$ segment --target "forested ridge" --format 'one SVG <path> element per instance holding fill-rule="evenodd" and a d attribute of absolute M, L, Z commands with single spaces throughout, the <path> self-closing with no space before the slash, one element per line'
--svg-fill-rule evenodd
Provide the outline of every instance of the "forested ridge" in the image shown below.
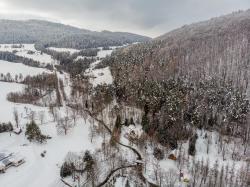
<path fill-rule="evenodd" d="M 193 127 L 203 129 L 216 130 L 223 134 L 233 136 L 241 137 L 246 144 L 249 139 L 249 121 L 247 121 L 249 114 L 249 89 L 250 67 L 249 45 L 250 33 L 250 11 L 236 13 L 183 27 L 161 36 L 150 42 L 135 45 L 121 49 L 116 52 L 110 57 L 105 59 L 99 67 L 110 65 L 114 81 L 114 89 L 119 102 L 139 107 L 145 111 L 142 117 L 142 124 L 145 131 L 152 136 L 155 135 L 159 141 L 164 145 L 169 145 L 173 148 L 177 148 L 177 141 L 181 139 L 187 139 L 193 135 L 192 131 Z"/>
<path fill-rule="evenodd" d="M 79 49 L 90 48 L 102 47 L 113 46 L 118 46 L 131 43 L 147 41 L 151 38 L 135 34 L 123 32 L 114 32 L 106 31 L 98 32 L 82 29 L 67 25 L 45 21 L 37 20 L 18 21 L 14 20 L 0 20 L 0 26 L 1 24 L 0 33 L 0 39 L 1 43 L 31 43 L 31 44 L 35 43 L 47 47 L 53 46 L 54 47 L 63 47 Z"/>

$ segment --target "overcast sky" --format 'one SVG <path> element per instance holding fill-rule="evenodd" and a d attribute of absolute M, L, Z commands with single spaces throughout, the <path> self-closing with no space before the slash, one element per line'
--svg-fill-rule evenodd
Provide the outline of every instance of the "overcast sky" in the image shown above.
<path fill-rule="evenodd" d="M 101 31 L 101 30 L 122 31 L 127 31 L 154 37 L 186 24 L 207 19 L 240 10 L 245 10 L 250 8 L 250 0 L 0 0 L 0 18 L 11 19 L 42 19 L 73 25 L 87 29 Z"/>

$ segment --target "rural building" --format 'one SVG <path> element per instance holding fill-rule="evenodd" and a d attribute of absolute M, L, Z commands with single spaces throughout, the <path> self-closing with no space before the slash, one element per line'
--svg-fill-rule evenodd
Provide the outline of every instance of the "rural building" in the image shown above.
<path fill-rule="evenodd" d="M 24 157 L 20 155 L 15 153 L 11 153 L 7 151 L 1 151 L 0 154 L 0 172 L 5 172 L 9 167 L 13 166 L 17 167 L 25 162 L 25 161 Z"/>

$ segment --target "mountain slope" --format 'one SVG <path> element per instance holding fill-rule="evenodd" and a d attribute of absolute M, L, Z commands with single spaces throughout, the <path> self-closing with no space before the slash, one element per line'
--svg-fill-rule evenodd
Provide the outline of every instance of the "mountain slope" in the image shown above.
<path fill-rule="evenodd" d="M 249 120 L 248 118 L 250 109 L 249 100 L 250 60 L 250 47 L 249 43 L 250 37 L 250 11 L 245 11 L 199 23 L 186 26 L 166 34 L 150 42 L 130 46 L 119 50 L 103 61 L 102 66 L 110 65 L 114 81 L 114 88 L 118 101 L 144 109 L 144 116 L 142 116 L 142 125 L 145 132 L 156 137 L 162 145 L 170 145 L 173 149 L 177 147 L 177 141 L 191 137 L 190 127 L 202 129 L 216 130 L 223 134 L 240 137 L 245 143 L 248 138 L 245 129 L 249 129 Z"/>
<path fill-rule="evenodd" d="M 116 64 L 129 65 L 133 64 L 147 67 L 147 74 L 156 79 L 162 79 L 173 76 L 187 76 L 192 79 L 196 79 L 200 77 L 219 76 L 223 76 L 224 78 L 238 83 L 250 75 L 250 56 L 249 52 L 250 48 L 249 42 L 250 38 L 250 10 L 248 11 L 235 13 L 206 21 L 182 27 L 157 38 L 153 41 L 128 47 L 119 51 L 112 57 L 104 62 L 112 65 L 110 66 L 116 66 Z M 150 71 L 152 73 L 158 73 L 150 75 Z M 135 66 L 131 66 L 131 68 L 135 68 Z"/>
<path fill-rule="evenodd" d="M 110 31 L 97 32 L 91 31 L 57 23 L 50 22 L 46 21 L 34 20 L 23 21 L 5 20 L 0 20 L 0 43 L 41 43 L 46 46 L 63 47 L 79 48 L 94 47 L 109 46 L 114 45 L 122 45 L 128 43 L 148 41 L 150 38 L 130 33 L 120 32 L 108 32 Z"/>

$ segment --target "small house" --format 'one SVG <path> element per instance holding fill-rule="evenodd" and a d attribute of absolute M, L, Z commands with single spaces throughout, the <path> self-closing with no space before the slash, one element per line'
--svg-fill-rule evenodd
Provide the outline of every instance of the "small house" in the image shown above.
<path fill-rule="evenodd" d="M 11 156 L 13 154 L 6 151 L 0 151 L 0 161 L 1 161 Z"/>
<path fill-rule="evenodd" d="M 8 159 L 12 162 L 12 165 L 17 167 L 18 166 L 24 163 L 25 161 L 24 157 L 23 157 L 20 155 L 14 155 Z"/>

